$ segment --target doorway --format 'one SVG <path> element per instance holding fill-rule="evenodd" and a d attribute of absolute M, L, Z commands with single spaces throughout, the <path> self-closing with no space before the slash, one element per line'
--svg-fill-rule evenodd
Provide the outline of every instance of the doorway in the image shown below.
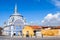
<path fill-rule="evenodd" d="M 27 31 L 26 37 L 29 37 L 29 31 Z"/>
<path fill-rule="evenodd" d="M 14 33 L 13 36 L 16 36 L 16 33 Z"/>
<path fill-rule="evenodd" d="M 36 30 L 34 30 L 34 36 L 36 36 Z"/>

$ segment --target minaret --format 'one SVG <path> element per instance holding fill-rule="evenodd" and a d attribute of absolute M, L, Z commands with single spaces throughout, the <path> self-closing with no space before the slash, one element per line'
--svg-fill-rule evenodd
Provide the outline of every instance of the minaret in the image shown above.
<path fill-rule="evenodd" d="M 17 12 L 17 4 L 15 4 L 15 15 Z"/>
<path fill-rule="evenodd" d="M 23 16 L 16 11 L 18 11 L 17 8 L 17 4 L 15 4 L 14 14 L 12 15 L 18 15 Z"/>

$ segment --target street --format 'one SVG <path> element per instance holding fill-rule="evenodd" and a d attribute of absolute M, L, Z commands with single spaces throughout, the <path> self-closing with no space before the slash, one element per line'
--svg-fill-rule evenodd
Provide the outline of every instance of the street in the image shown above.
<path fill-rule="evenodd" d="M 48 37 L 38 38 L 34 37 L 36 38 L 29 38 L 31 37 L 27 38 L 21 38 L 15 37 L 17 38 L 6 36 L 0 36 L 0 40 L 60 40 L 60 37 Z"/>

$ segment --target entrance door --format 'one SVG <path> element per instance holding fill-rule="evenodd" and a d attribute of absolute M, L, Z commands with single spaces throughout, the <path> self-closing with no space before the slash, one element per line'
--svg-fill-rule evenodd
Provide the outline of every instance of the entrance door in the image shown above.
<path fill-rule="evenodd" d="M 36 36 L 36 30 L 34 30 L 34 36 Z"/>
<path fill-rule="evenodd" d="M 28 33 L 27 35 L 26 33 L 26 37 L 29 37 Z"/>
<path fill-rule="evenodd" d="M 16 36 L 16 33 L 14 33 L 13 36 Z"/>
<path fill-rule="evenodd" d="M 29 31 L 27 31 L 26 37 L 29 37 Z"/>

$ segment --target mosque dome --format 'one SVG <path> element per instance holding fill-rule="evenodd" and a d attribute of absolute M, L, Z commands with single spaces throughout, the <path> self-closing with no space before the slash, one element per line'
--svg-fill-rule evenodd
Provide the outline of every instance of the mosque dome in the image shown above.
<path fill-rule="evenodd" d="M 15 13 L 10 16 L 19 16 L 24 17 L 22 15 L 18 13 Z"/>
<path fill-rule="evenodd" d="M 16 14 L 11 14 L 14 15 L 22 15 L 18 13 L 14 13 Z"/>

